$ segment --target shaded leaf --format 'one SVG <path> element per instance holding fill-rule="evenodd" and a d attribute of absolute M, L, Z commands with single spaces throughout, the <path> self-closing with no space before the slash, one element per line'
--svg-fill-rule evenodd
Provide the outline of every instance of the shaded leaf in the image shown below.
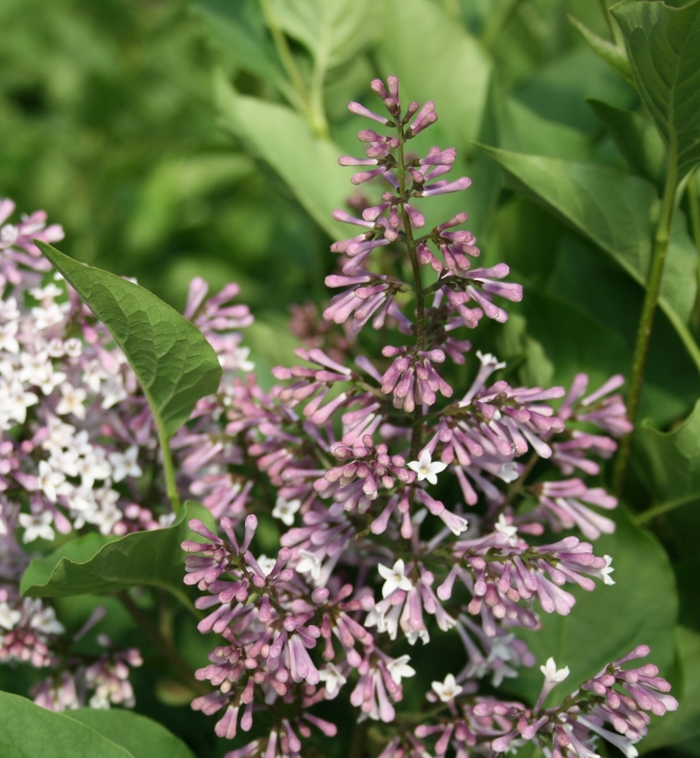
<path fill-rule="evenodd" d="M 636 434 L 637 445 L 636 451 L 641 463 L 638 474 L 642 476 L 657 502 L 655 508 L 662 503 L 690 506 L 697 511 L 697 502 L 700 498 L 700 401 L 697 402 L 693 411 L 679 427 L 668 433 L 657 430 L 647 421 L 642 423 Z"/>
<path fill-rule="evenodd" d="M 613 259 L 582 237 L 569 233 L 560 242 L 549 270 L 548 291 L 551 295 L 585 311 L 591 318 L 620 335 L 625 344 L 625 353 L 631 356 L 635 344 L 639 317 L 642 311 L 644 292 Z M 700 377 L 668 319 L 662 316 L 654 322 L 639 412 L 639 419 L 650 417 L 659 425 L 668 424 L 688 412 L 700 394 Z M 622 373 L 628 374 L 628 368 L 620 367 Z"/>
<path fill-rule="evenodd" d="M 287 34 L 303 44 L 313 56 L 316 66 L 323 71 L 341 64 L 351 59 L 379 31 L 376 22 L 377 10 L 369 0 L 274 0 L 273 4 L 275 19 Z"/>
<path fill-rule="evenodd" d="M 623 269 L 642 286 L 646 284 L 651 252 L 652 218 L 656 210 L 657 192 L 650 183 L 616 168 L 521 154 L 482 145 L 483 150 L 508 172 L 517 189 L 543 205 L 612 256 Z M 674 225 L 674 235 L 668 250 L 659 303 L 662 308 L 700 367 L 700 353 L 685 325 L 691 313 L 696 293 L 695 257 L 692 243 L 679 217 Z"/>
<path fill-rule="evenodd" d="M 661 2 L 639 2 L 618 4 L 612 12 L 622 31 L 637 88 L 671 153 L 677 158 L 679 180 L 700 163 L 700 0 L 696 0 L 681 8 L 672 8 Z"/>
<path fill-rule="evenodd" d="M 593 543 L 595 555 L 610 554 L 613 558 L 615 586 L 598 585 L 592 593 L 566 587 L 578 599 L 569 616 L 541 613 L 542 629 L 536 632 L 519 631 L 518 636 L 524 638 L 537 660 L 537 667 L 520 670 L 518 680 L 506 680 L 508 689 L 534 702 L 542 686 L 542 677 L 539 667 L 552 655 L 559 667 L 570 666 L 570 677 L 555 690 L 557 700 L 576 689 L 587 679 L 595 675 L 608 663 L 624 655 L 640 644 L 650 645 L 651 653 L 647 660 L 656 664 L 663 675 L 672 663 L 674 655 L 674 634 L 678 605 L 673 572 L 666 553 L 652 534 L 635 526 L 626 511 L 621 506 L 612 515 L 618 525 L 614 535 L 604 535 Z"/>
<path fill-rule="evenodd" d="M 142 287 L 108 272 L 79 263 L 50 246 L 39 242 L 43 254 L 76 290 L 94 313 L 105 325 L 124 352 L 146 395 L 157 424 L 162 425 L 168 438 L 188 419 L 197 401 L 201 398 L 217 391 L 221 375 L 221 368 L 215 352 L 198 329 L 168 305 Z"/>
<path fill-rule="evenodd" d="M 567 125 L 552 121 L 544 118 L 513 98 L 508 98 L 503 104 L 498 122 L 499 144 L 504 148 L 512 151 L 553 157 L 566 158 L 570 160 L 585 161 L 590 159 L 590 141 L 587 135 Z"/>
<path fill-rule="evenodd" d="M 663 184 L 662 180 L 666 151 L 656 131 L 648 120 L 633 112 L 619 108 L 595 99 L 587 99 L 597 118 L 609 133 L 618 149 L 627 162 L 631 171 L 637 175 L 655 182 L 659 186 Z"/>
<path fill-rule="evenodd" d="M 50 711 L 35 704 L 28 699 L 0 691 L 0 755 L 4 758 L 92 758 L 136 758 L 132 753 L 99 734 L 93 729 L 61 714 Z"/>
<path fill-rule="evenodd" d="M 182 741 L 157 722 L 131 711 L 120 709 L 99 709 L 83 708 L 66 712 L 65 716 L 90 728 L 105 738 L 129 751 L 133 758 L 153 758 L 160 756 L 171 758 L 194 758 L 193 754 Z"/>
<path fill-rule="evenodd" d="M 414 99 L 422 103 L 428 100 L 435 101 L 442 129 L 451 142 L 459 149 L 477 136 L 486 101 L 491 65 L 476 39 L 446 15 L 438 5 L 427 0 L 383 0 L 387 22 L 384 36 L 378 52 L 384 75 L 395 74 L 400 77 L 404 104 Z"/>
<path fill-rule="evenodd" d="M 598 129 L 598 123 L 584 100 L 589 96 L 612 103 L 620 107 L 632 107 L 636 96 L 632 89 L 602 60 L 588 47 L 578 47 L 557 57 L 534 74 L 526 77 L 522 84 L 513 90 L 513 96 L 532 110 L 547 119 L 565 124 L 589 134 Z"/>
<path fill-rule="evenodd" d="M 625 81 L 634 87 L 634 80 L 630 64 L 624 49 L 600 37 L 578 20 L 572 16 L 568 16 L 568 20 L 590 46 L 592 50 L 625 80 Z"/>
<path fill-rule="evenodd" d="M 338 239 L 351 236 L 347 228 L 332 219 L 331 214 L 334 209 L 345 207 L 345 201 L 353 192 L 350 176 L 337 162 L 342 150 L 329 141 L 316 137 L 305 119 L 287 107 L 239 94 L 226 80 L 222 73 L 215 80 L 215 96 L 225 127 L 244 140 L 282 177 L 297 200 L 317 223 L 331 236 Z"/>
<path fill-rule="evenodd" d="M 258 0 L 237 0 L 233 2 L 226 0 L 194 0 L 193 7 L 206 23 L 206 28 L 215 44 L 234 60 L 239 67 L 262 78 L 273 82 L 291 103 L 297 103 L 297 98 L 283 71 L 274 46 L 267 33 L 262 12 Z"/>
<path fill-rule="evenodd" d="M 23 595 L 33 597 L 63 597 L 88 594 L 106 594 L 138 586 L 156 586 L 167 590 L 177 597 L 184 598 L 183 575 L 184 554 L 180 547 L 181 542 L 191 536 L 188 527 L 189 520 L 196 517 L 213 527 L 211 511 L 189 500 L 170 527 L 149 531 L 136 532 L 117 539 L 103 537 L 95 534 L 86 535 L 66 544 L 48 556 L 32 560 L 24 574 L 20 588 Z"/>

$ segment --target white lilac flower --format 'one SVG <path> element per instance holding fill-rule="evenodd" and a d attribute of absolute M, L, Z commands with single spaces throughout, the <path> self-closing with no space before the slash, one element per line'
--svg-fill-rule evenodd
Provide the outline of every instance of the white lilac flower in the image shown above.
<path fill-rule="evenodd" d="M 324 682 L 327 696 L 328 700 L 345 684 L 347 680 L 339 670 L 333 663 L 328 662 L 319 672 L 320 681 Z"/>
<path fill-rule="evenodd" d="M 56 413 L 61 416 L 71 414 L 82 420 L 85 420 L 86 409 L 84 403 L 87 394 L 85 390 L 67 383 L 63 383 L 60 388 L 62 396 L 56 407 Z"/>
<path fill-rule="evenodd" d="M 398 559 L 392 569 L 380 563 L 377 568 L 380 575 L 385 581 L 382 590 L 383 599 L 387 597 L 397 589 L 408 591 L 413 587 L 412 583 L 409 578 L 404 575 L 405 565 L 403 559 Z"/>
<path fill-rule="evenodd" d="M 554 659 L 550 657 L 544 666 L 540 666 L 541 671 L 545 677 L 545 684 L 556 684 L 565 680 L 569 675 L 570 671 L 568 667 L 564 667 L 563 669 L 557 669 Z"/>
<path fill-rule="evenodd" d="M 299 510 L 301 506 L 301 501 L 296 499 L 290 500 L 288 501 L 281 497 L 278 497 L 271 515 L 275 518 L 279 519 L 287 526 L 291 526 L 294 522 L 294 516 Z"/>
<path fill-rule="evenodd" d="M 53 469 L 49 463 L 45 461 L 39 461 L 39 473 L 37 479 L 37 489 L 43 493 L 50 501 L 55 503 L 59 495 L 68 495 L 73 488 L 66 482 L 64 474 Z"/>
<path fill-rule="evenodd" d="M 66 629 L 56 618 L 55 610 L 51 607 L 42 604 L 40 600 L 36 600 L 36 604 L 32 609 L 31 618 L 29 624 L 32 628 L 36 629 L 45 634 L 62 634 Z"/>
<path fill-rule="evenodd" d="M 108 459 L 112 466 L 112 478 L 114 482 L 120 482 L 128 476 L 139 477 L 143 473 L 137 462 L 138 452 L 138 446 L 132 446 L 123 454 L 115 452 L 109 454 Z"/>
<path fill-rule="evenodd" d="M 387 664 L 387 669 L 393 681 L 398 685 L 400 685 L 403 678 L 408 678 L 414 676 L 416 672 L 414 668 L 409 665 L 410 655 L 403 655 L 398 658 L 393 660 Z"/>
<path fill-rule="evenodd" d="M 53 514 L 48 510 L 36 515 L 20 513 L 18 518 L 20 526 L 25 530 L 23 537 L 23 541 L 25 544 L 33 541 L 38 538 L 42 538 L 48 541 L 53 541 L 55 535 L 51 525 L 53 518 Z"/>
<path fill-rule="evenodd" d="M 408 463 L 408 467 L 416 473 L 418 481 L 426 480 L 433 485 L 437 484 L 437 475 L 446 469 L 447 465 L 438 461 L 433 462 L 429 450 L 425 449 L 421 454 L 418 461 L 412 461 Z"/>
<path fill-rule="evenodd" d="M 18 330 L 18 325 L 17 321 L 11 321 L 0 327 L 0 349 L 10 353 L 19 353 L 19 344 L 15 336 Z"/>
<path fill-rule="evenodd" d="M 22 617 L 22 612 L 12 609 L 8 603 L 3 601 L 4 602 L 0 602 L 0 627 L 1 627 L 7 630 L 12 630 Z"/>
<path fill-rule="evenodd" d="M 118 375 L 109 375 L 101 388 L 103 396 L 102 405 L 102 409 L 108 409 L 120 402 L 128 397 L 122 378 Z"/>
<path fill-rule="evenodd" d="M 303 549 L 298 552 L 302 558 L 296 566 L 296 571 L 302 574 L 309 573 L 312 579 L 315 583 L 319 581 L 321 573 L 321 562 L 315 553 Z"/>
<path fill-rule="evenodd" d="M 267 556 L 263 554 L 257 558 L 258 567 L 259 566 L 265 576 L 268 576 L 274 567 L 276 563 L 276 559 Z"/>
<path fill-rule="evenodd" d="M 504 515 L 501 514 L 495 526 L 495 530 L 507 536 L 509 541 L 509 545 L 514 546 L 518 543 L 517 532 L 517 527 L 514 526 L 508 523 Z"/>
<path fill-rule="evenodd" d="M 445 678 L 444 682 L 434 681 L 432 683 L 432 688 L 436 693 L 442 702 L 449 702 L 462 692 L 463 688 L 462 686 L 457 684 L 454 675 L 450 673 Z"/>
<path fill-rule="evenodd" d="M 609 585 L 615 585 L 615 580 L 609 575 L 615 570 L 612 566 L 612 557 L 606 554 L 604 557 L 606 564 L 604 568 L 600 568 L 597 575 L 603 580 L 604 584 Z"/>

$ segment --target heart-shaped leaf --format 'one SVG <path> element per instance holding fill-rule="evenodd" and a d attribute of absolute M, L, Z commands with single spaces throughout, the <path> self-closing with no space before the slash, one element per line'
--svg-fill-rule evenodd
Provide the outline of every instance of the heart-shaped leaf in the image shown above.
<path fill-rule="evenodd" d="M 127 750 L 135 758 L 154 758 L 159 755 L 165 758 L 194 758 L 193 754 L 183 742 L 157 722 L 131 711 L 120 709 L 99 709 L 84 708 L 66 712 L 65 716 L 90 728 L 103 737 Z"/>
<path fill-rule="evenodd" d="M 642 286 L 646 286 L 651 252 L 652 222 L 658 194 L 652 184 L 617 168 L 516 153 L 481 145 L 483 150 L 507 171 L 516 188 L 545 207 L 612 256 L 623 269 Z M 661 288 L 659 305 L 673 325 L 700 371 L 700 351 L 686 325 L 695 300 L 696 290 L 696 255 L 682 219 L 678 218 L 674 226 L 674 235 L 670 243 Z"/>
<path fill-rule="evenodd" d="M 25 698 L 0 691 L 0 755 L 4 758 L 95 758 L 136 758 L 138 757 L 88 726 L 61 714 L 44 709 Z"/>
<path fill-rule="evenodd" d="M 163 588 L 182 599 L 186 598 L 182 582 L 184 555 L 179 544 L 189 536 L 188 521 L 195 517 L 214 527 L 211 511 L 196 503 L 187 501 L 176 519 L 170 527 L 149 531 L 136 532 L 117 539 L 90 534 L 67 543 L 50 555 L 33 560 L 26 570 L 21 583 L 21 594 L 33 597 L 62 597 L 87 594 L 106 594 L 138 586 L 154 586 Z"/>
<path fill-rule="evenodd" d="M 217 391 L 221 375 L 221 369 L 216 353 L 196 327 L 171 307 L 143 288 L 113 274 L 79 263 L 47 244 L 37 242 L 43 253 L 53 265 L 77 291 L 97 317 L 102 321 L 122 349 L 144 390 L 157 423 L 162 426 L 169 438 L 188 418 L 198 399 Z"/>
<path fill-rule="evenodd" d="M 283 179 L 300 204 L 309 214 L 331 237 L 340 239 L 349 236 L 348 230 L 330 216 L 333 210 L 344 207 L 346 200 L 353 192 L 348 171 L 338 165 L 338 157 L 343 151 L 331 142 L 315 136 L 306 120 L 288 107 L 239 94 L 221 74 L 216 78 L 215 91 L 224 126 L 249 144 Z"/>

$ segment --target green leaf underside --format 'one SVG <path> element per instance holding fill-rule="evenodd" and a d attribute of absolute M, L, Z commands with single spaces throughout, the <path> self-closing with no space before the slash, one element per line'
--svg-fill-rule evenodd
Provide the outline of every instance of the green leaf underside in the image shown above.
<path fill-rule="evenodd" d="M 643 464 L 640 468 L 640 473 L 647 479 L 652 492 L 660 502 L 696 496 L 700 499 L 700 400 L 692 412 L 681 426 L 668 434 L 653 428 L 649 423 L 643 422 L 638 432 L 639 450 Z"/>
<path fill-rule="evenodd" d="M 206 22 L 208 31 L 216 46 L 223 50 L 229 56 L 244 70 L 274 83 L 283 94 L 293 102 L 295 98 L 292 87 L 286 79 L 274 46 L 267 33 L 261 8 L 258 0 L 238 0 L 234 3 L 227 0 L 194 0 L 192 6 L 197 14 Z"/>
<path fill-rule="evenodd" d="M 353 193 L 349 169 L 338 166 L 338 157 L 343 151 L 331 142 L 315 137 L 305 119 L 287 107 L 238 94 L 221 73 L 215 78 L 215 95 L 224 126 L 249 143 L 254 149 L 285 181 L 299 203 L 319 225 L 334 239 L 341 239 L 348 236 L 348 228 L 332 219 L 332 210 L 344 208 L 348 197 Z"/>
<path fill-rule="evenodd" d="M 627 513 L 621 506 L 611 514 L 618 525 L 614 535 L 604 535 L 593 543 L 595 555 L 612 555 L 615 585 L 611 586 L 596 582 L 596 590 L 587 592 L 567 584 L 566 590 L 575 595 L 578 601 L 568 616 L 540 613 L 543 628 L 537 632 L 519 631 L 518 636 L 524 638 L 537 660 L 535 668 L 519 669 L 519 679 L 504 682 L 508 689 L 534 703 L 542 685 L 542 676 L 539 668 L 551 655 L 559 667 L 569 666 L 571 674 L 555 691 L 556 702 L 579 687 L 585 680 L 594 676 L 608 663 L 630 652 L 638 644 L 648 644 L 652 651 L 647 661 L 655 663 L 664 675 L 674 657 L 674 635 L 678 606 L 674 575 L 665 551 L 650 533 L 635 526 Z"/>
<path fill-rule="evenodd" d="M 595 99 L 588 99 L 587 101 L 600 121 L 610 134 L 616 146 L 627 162 L 631 171 L 637 175 L 652 181 L 659 181 L 662 176 L 666 150 L 658 134 L 650 121 L 646 121 L 638 114 Z"/>
<path fill-rule="evenodd" d="M 622 31 L 636 84 L 642 99 L 649 111 L 665 141 L 677 159 L 679 180 L 700 163 L 700 0 L 696 0 L 683 8 L 672 8 L 661 2 L 636 2 L 619 4 L 612 12 Z"/>
<path fill-rule="evenodd" d="M 382 70 L 385 75 L 394 74 L 400 77 L 404 105 L 413 100 L 423 103 L 432 99 L 436 104 L 441 129 L 453 145 L 460 150 L 476 137 L 483 117 L 492 65 L 477 40 L 466 32 L 463 26 L 447 16 L 437 4 L 424 0 L 385 0 L 386 19 L 386 33 L 378 50 Z M 376 100 L 369 105 L 372 109 Z"/>
<path fill-rule="evenodd" d="M 651 253 L 652 224 L 651 220 L 657 199 L 656 189 L 649 182 L 616 168 L 515 153 L 491 147 L 481 146 L 484 151 L 506 170 L 519 191 L 541 204 L 612 256 L 633 279 L 645 288 Z M 681 220 L 677 219 L 667 257 L 659 304 L 684 340 L 688 339 L 686 324 L 693 306 L 696 292 L 695 263 L 692 244 Z"/>
<path fill-rule="evenodd" d="M 194 758 L 193 754 L 182 741 L 157 722 L 131 711 L 120 709 L 111 709 L 107 710 L 85 708 L 66 712 L 65 716 L 90 728 L 105 738 L 127 750 L 135 758 Z"/>
<path fill-rule="evenodd" d="M 117 539 L 90 534 L 68 543 L 46 557 L 34 559 L 25 571 L 20 588 L 23 595 L 33 597 L 64 597 L 88 594 L 105 594 L 123 590 L 136 586 L 156 586 L 166 589 L 174 595 L 184 598 L 183 571 L 184 554 L 180 547 L 182 540 L 192 537 L 187 525 L 190 519 L 199 518 L 213 528 L 213 519 L 209 510 L 188 500 L 171 527 L 150 531 L 137 532 Z"/>
<path fill-rule="evenodd" d="M 217 391 L 221 375 L 221 368 L 215 352 L 198 329 L 168 305 L 143 288 L 110 273 L 78 263 L 49 245 L 38 242 L 43 254 L 76 290 L 94 313 L 105 325 L 124 352 L 148 399 L 152 412 L 169 437 L 188 419 L 197 401 L 201 398 Z"/>
<path fill-rule="evenodd" d="M 138 758 L 134 754 L 116 744 L 93 729 L 61 714 L 53 712 L 36 705 L 28 699 L 4 692 L 0 692 L 0 757 L 5 758 Z"/>
<path fill-rule="evenodd" d="M 630 65 L 624 50 L 623 50 L 616 45 L 602 38 L 593 32 L 581 22 L 572 16 L 568 16 L 569 21 L 598 56 L 607 63 L 626 81 L 632 85 L 634 82 Z"/>
<path fill-rule="evenodd" d="M 376 9 L 370 0 L 273 0 L 274 15 L 277 22 L 287 34 L 303 44 L 313 56 L 316 66 L 323 71 L 337 66 L 351 59 L 365 44 L 367 37 L 366 30 L 372 26 L 372 17 L 376 15 Z"/>

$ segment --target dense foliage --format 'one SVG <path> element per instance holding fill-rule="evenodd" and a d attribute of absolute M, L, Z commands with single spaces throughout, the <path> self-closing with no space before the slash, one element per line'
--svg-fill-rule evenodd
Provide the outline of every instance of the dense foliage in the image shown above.
<path fill-rule="evenodd" d="M 30 757 L 71 745 L 77 755 L 328 756 L 466 756 L 518 751 L 587 757 L 662 748 L 687 755 L 699 752 L 700 608 L 696 594 L 698 469 L 700 182 L 700 0 L 677 6 L 636 0 L 618 5 L 541 0 L 332 0 L 197 0 L 189 5 L 61 2 L 45 15 L 24 1 L 0 8 L 9 41 L 3 51 L 1 193 L 43 211 L 20 217 L 12 200 L 0 200 L 0 652 L 1 744 L 19 744 Z M 48 244 L 101 268 L 86 268 Z M 182 308 L 182 316 L 147 290 Z"/>

